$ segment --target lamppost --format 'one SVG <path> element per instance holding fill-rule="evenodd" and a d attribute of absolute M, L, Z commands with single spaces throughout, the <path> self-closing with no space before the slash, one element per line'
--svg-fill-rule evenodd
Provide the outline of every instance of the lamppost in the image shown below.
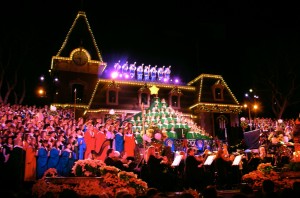
<path fill-rule="evenodd" d="M 58 77 L 55 76 L 55 77 L 45 75 L 41 75 L 39 78 L 39 85 L 37 93 L 39 97 L 42 97 L 47 98 L 47 102 L 55 102 L 55 96 L 57 93 L 57 88 L 59 81 Z"/>
<path fill-rule="evenodd" d="M 251 110 L 252 108 L 255 113 L 258 108 L 258 103 L 257 105 L 256 100 L 260 97 L 257 95 L 253 94 L 253 89 L 249 89 L 249 93 L 245 93 L 246 103 L 245 101 L 244 108 L 247 109 L 248 107 L 248 112 L 249 122 L 250 130 L 252 130 L 254 122 L 252 121 L 251 114 Z"/>

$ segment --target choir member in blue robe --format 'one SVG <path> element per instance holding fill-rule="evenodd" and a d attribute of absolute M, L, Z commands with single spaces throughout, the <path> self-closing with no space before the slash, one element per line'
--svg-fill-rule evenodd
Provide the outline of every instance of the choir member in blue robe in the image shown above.
<path fill-rule="evenodd" d="M 115 135 L 115 150 L 121 153 L 123 152 L 124 148 L 124 141 L 123 130 L 124 130 L 121 126 L 118 130 L 118 131 Z"/>
<path fill-rule="evenodd" d="M 61 150 L 59 148 L 60 142 L 56 141 L 54 144 L 54 145 L 50 151 L 50 154 L 48 160 L 48 170 L 49 168 L 53 168 L 57 169 L 57 167 L 61 153 Z"/>
<path fill-rule="evenodd" d="M 57 168 L 57 171 L 60 176 L 64 176 L 66 177 L 70 175 L 71 169 L 69 167 L 69 161 L 73 159 L 70 158 L 72 158 L 71 143 L 69 143 L 66 145 L 66 149 L 63 150 L 61 154 Z"/>
<path fill-rule="evenodd" d="M 37 161 L 37 178 L 39 179 L 43 177 L 44 173 L 48 168 L 48 140 L 43 140 L 42 145 L 38 150 Z"/>
<path fill-rule="evenodd" d="M 83 136 L 83 130 L 82 132 L 79 128 L 77 131 L 77 135 L 78 149 L 78 155 L 77 159 L 79 160 L 83 160 L 84 158 L 84 156 L 86 148 L 86 143 Z"/>

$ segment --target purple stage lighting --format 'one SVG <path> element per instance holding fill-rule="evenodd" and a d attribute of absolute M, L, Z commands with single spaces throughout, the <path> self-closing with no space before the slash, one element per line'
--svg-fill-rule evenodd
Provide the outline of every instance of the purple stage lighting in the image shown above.
<path fill-rule="evenodd" d="M 118 77 L 118 72 L 112 72 L 111 77 L 114 79 Z"/>

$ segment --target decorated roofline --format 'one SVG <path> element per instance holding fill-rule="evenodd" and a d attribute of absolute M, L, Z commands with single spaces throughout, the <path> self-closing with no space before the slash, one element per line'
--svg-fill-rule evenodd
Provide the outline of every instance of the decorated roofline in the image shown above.
<path fill-rule="evenodd" d="M 196 88 L 192 86 L 188 86 L 173 84 L 164 83 L 160 82 L 148 82 L 142 81 L 130 80 L 126 80 L 108 79 L 99 79 L 98 82 L 101 83 L 111 83 L 113 80 L 116 84 L 125 85 L 140 86 L 144 86 L 146 83 L 148 87 L 154 86 L 154 85 L 158 87 L 159 88 L 168 88 L 172 89 L 172 88 L 176 87 L 182 90 L 189 91 L 195 91 L 196 89 Z"/>
<path fill-rule="evenodd" d="M 190 86 L 200 80 L 200 84 L 198 98 L 197 100 L 200 104 L 201 102 L 202 91 L 203 83 L 203 79 L 206 78 L 212 78 L 221 80 L 222 83 L 220 84 L 224 85 L 229 92 L 232 97 L 237 105 L 239 105 L 239 103 L 235 96 L 232 92 L 231 90 L 221 75 L 207 74 L 202 74 L 200 75 L 193 80 L 186 84 L 189 86 Z"/>
<path fill-rule="evenodd" d="M 197 109 L 203 112 L 210 112 L 231 113 L 240 113 L 242 110 L 243 106 L 241 105 L 226 104 L 212 103 L 204 103 L 200 102 L 200 103 L 195 104 L 189 107 L 190 110 L 195 109 Z"/>
<path fill-rule="evenodd" d="M 149 82 L 151 83 L 139 81 L 125 80 L 121 80 L 103 79 L 98 79 L 98 80 L 94 89 L 92 95 L 88 104 L 87 109 L 90 109 L 91 105 L 93 101 L 99 85 L 101 83 L 114 83 L 117 85 L 119 84 L 137 86 L 144 86 L 145 84 L 146 83 L 148 87 L 153 86 L 155 86 L 159 88 L 169 88 L 171 89 L 175 87 L 176 86 L 180 89 L 185 90 L 191 91 L 195 91 L 195 87 L 189 86 L 178 86 L 173 84 L 168 84 L 162 83 L 156 82 L 158 83 Z"/>
<path fill-rule="evenodd" d="M 87 24 L 88 30 L 92 39 L 94 46 L 97 52 L 97 54 L 99 61 L 95 60 L 95 63 L 104 63 L 104 62 L 101 55 L 100 51 L 96 42 L 96 40 L 94 36 L 91 28 L 87 18 L 85 12 L 81 11 L 79 11 L 71 27 L 68 32 L 66 37 L 61 47 L 56 55 L 56 56 L 53 57 L 52 60 L 53 61 L 53 58 L 60 59 L 61 57 L 60 56 L 62 51 L 65 47 L 69 39 L 69 37 L 70 35 L 77 23 L 79 18 L 82 17 L 83 17 L 86 24 Z M 104 72 L 106 65 L 106 64 L 103 65 L 105 66 L 103 70 Z M 68 58 L 66 58 L 62 60 L 68 60 Z M 51 64 L 51 68 L 52 70 L 52 66 Z M 58 58 L 59 56 L 60 58 Z"/>
<path fill-rule="evenodd" d="M 209 74 L 201 74 L 194 79 L 187 83 L 188 86 L 190 86 L 194 83 L 196 82 L 201 78 L 207 77 L 210 78 L 215 78 L 222 79 L 222 76 L 221 75 Z"/>

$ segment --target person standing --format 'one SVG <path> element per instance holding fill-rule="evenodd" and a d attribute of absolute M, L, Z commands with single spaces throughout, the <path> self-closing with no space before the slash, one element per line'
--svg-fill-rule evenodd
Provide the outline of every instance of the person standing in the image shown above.
<path fill-rule="evenodd" d="M 115 150 L 121 153 L 123 152 L 124 148 L 124 138 L 123 134 L 124 130 L 122 127 L 119 127 L 118 131 L 115 135 Z"/>
<path fill-rule="evenodd" d="M 77 158 L 78 160 L 82 160 L 84 159 L 84 155 L 86 150 L 86 143 L 83 135 L 83 131 L 82 130 L 78 128 L 76 132 L 77 132 L 77 136 L 78 148 L 78 154 Z"/>
<path fill-rule="evenodd" d="M 106 153 L 108 149 L 109 147 L 110 149 L 110 142 L 106 137 L 106 133 L 105 126 L 100 125 L 99 130 L 98 130 L 95 137 L 96 141 L 95 158 L 98 160 L 102 160 L 104 163 L 104 161 L 106 157 Z"/>
<path fill-rule="evenodd" d="M 24 181 L 27 182 L 32 182 L 36 181 L 36 165 L 37 155 L 36 157 L 37 151 L 37 145 L 36 138 L 32 136 L 28 146 L 26 150 L 25 165 L 25 170 Z"/>
<path fill-rule="evenodd" d="M 87 128 L 84 135 L 84 139 L 86 143 L 86 150 L 84 156 L 85 159 L 92 158 L 92 150 L 95 150 L 96 141 L 95 140 L 95 134 L 94 127 L 92 121 L 88 121 L 88 123 L 86 125 Z"/>
<path fill-rule="evenodd" d="M 127 123 L 127 127 L 126 125 L 124 131 L 125 131 L 124 140 L 124 151 L 127 153 L 128 157 L 133 158 L 134 160 L 135 156 L 135 149 L 136 143 L 135 138 L 133 134 L 132 127 L 132 123 Z"/>
<path fill-rule="evenodd" d="M 65 176 L 65 177 L 69 176 L 71 172 L 71 167 L 70 165 L 73 161 L 74 163 L 73 157 L 73 153 L 71 149 L 72 145 L 70 142 L 66 145 L 66 147 L 62 152 L 58 163 L 57 170 L 58 174 L 61 176 Z"/>
<path fill-rule="evenodd" d="M 42 146 L 38 149 L 37 154 L 37 179 L 41 179 L 43 177 L 44 173 L 47 169 L 48 155 L 48 140 L 43 140 L 42 142 Z"/>
<path fill-rule="evenodd" d="M 56 141 L 51 149 L 50 152 L 48 160 L 48 166 L 47 164 L 48 168 L 47 166 L 48 170 L 49 168 L 53 168 L 57 169 L 58 164 L 61 153 L 61 152 L 60 148 L 59 150 L 60 142 Z"/>
<path fill-rule="evenodd" d="M 16 189 L 18 189 L 22 188 L 24 179 L 25 165 L 25 157 L 26 153 L 24 149 L 23 148 L 23 144 L 22 140 L 18 139 L 16 139 L 13 150 L 10 156 L 8 163 L 10 171 L 10 178 L 7 179 L 11 181 L 10 185 L 12 186 Z"/>

